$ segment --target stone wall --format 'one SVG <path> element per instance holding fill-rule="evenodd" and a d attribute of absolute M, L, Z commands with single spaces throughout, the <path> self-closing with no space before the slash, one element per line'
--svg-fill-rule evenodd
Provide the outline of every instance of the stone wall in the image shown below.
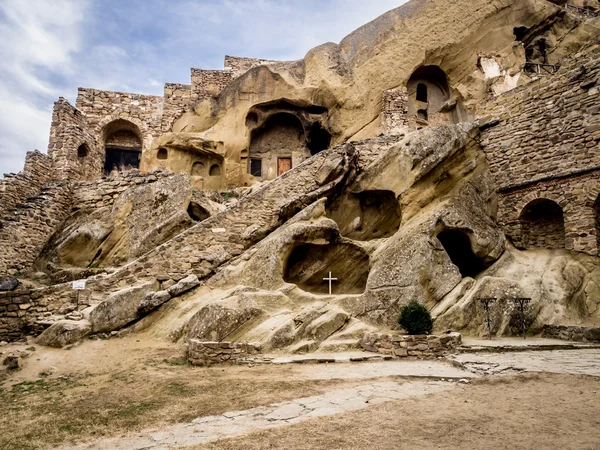
<path fill-rule="evenodd" d="M 4 213 L 0 222 L 0 273 L 16 273 L 30 268 L 42 250 L 48 240 L 67 216 L 71 207 L 71 185 L 66 181 L 52 181 L 45 184 L 38 194 L 31 197 L 17 207 Z"/>
<path fill-rule="evenodd" d="M 162 122 L 162 128 L 163 132 L 167 132 L 171 131 L 173 123 L 184 113 L 186 109 L 192 106 L 192 86 L 190 85 L 169 83 L 164 86 L 164 104 Z"/>
<path fill-rule="evenodd" d="M 188 355 L 188 359 L 191 364 L 197 366 L 208 366 L 224 364 L 237 364 L 249 359 L 253 356 L 259 353 L 259 349 L 250 344 L 226 342 L 204 342 L 193 339 L 189 341 Z"/>
<path fill-rule="evenodd" d="M 560 205 L 565 215 L 565 248 L 594 255 L 598 253 L 593 204 L 598 196 L 598 173 L 600 169 L 600 84 L 600 46 L 594 45 L 564 62 L 558 73 L 546 76 L 497 97 L 482 105 L 477 113 L 484 124 L 481 142 L 500 195 L 498 216 L 507 233 L 518 246 L 524 246 L 520 216 L 528 202 L 543 198 L 554 201 Z M 548 245 L 561 247 L 560 240 L 552 239 Z M 548 241 L 543 236 L 536 241 Z"/>
<path fill-rule="evenodd" d="M 169 172 L 163 171 L 157 171 L 149 174 L 145 174 L 137 170 L 133 170 L 120 174 L 115 177 L 105 178 L 93 181 L 77 183 L 73 188 L 73 209 L 88 209 L 99 208 L 113 205 L 115 200 L 125 191 L 135 186 L 145 184 L 153 183 L 161 179 L 167 178 L 174 175 Z"/>
<path fill-rule="evenodd" d="M 546 338 L 565 340 L 579 342 L 600 342 L 600 327 L 565 326 L 559 325 L 546 325 L 543 330 L 542 336 Z"/>
<path fill-rule="evenodd" d="M 23 171 L 16 174 L 5 174 L 3 179 L 0 179 L 0 220 L 12 209 L 25 202 L 27 198 L 32 196 L 38 193 L 45 182 L 49 181 L 54 174 L 52 170 L 52 161 L 49 156 L 37 151 L 27 153 Z M 14 212 L 9 213 L 14 215 Z"/>
<path fill-rule="evenodd" d="M 90 133 L 87 120 L 80 110 L 74 107 L 64 98 L 60 98 L 54 106 L 48 149 L 48 154 L 53 163 L 53 177 L 60 179 L 78 180 L 96 178 L 101 174 L 104 162 L 104 152 L 99 146 L 97 137 Z"/>
<path fill-rule="evenodd" d="M 223 89 L 233 81 L 233 75 L 232 71 L 214 70 L 207 70 L 191 68 L 191 78 L 192 86 L 191 91 L 192 103 L 206 98 L 217 97 Z"/>
<path fill-rule="evenodd" d="M 364 333 L 361 339 L 360 344 L 364 350 L 377 353 L 399 357 L 420 356 L 438 356 L 453 350 L 461 344 L 462 338 L 459 333 L 447 333 L 439 336 L 429 335 L 412 336 L 408 335 L 396 334 Z"/>
<path fill-rule="evenodd" d="M 254 58 L 237 57 L 225 55 L 224 67 L 226 71 L 231 71 L 233 79 L 237 78 L 253 68 L 263 65 L 266 65 L 278 63 L 278 61 L 260 59 Z"/>
<path fill-rule="evenodd" d="M 79 88 L 76 106 L 86 117 L 90 132 L 102 147 L 104 139 L 102 134 L 105 127 L 116 120 L 121 119 L 132 123 L 139 129 L 142 139 L 142 148 L 148 151 L 154 138 L 160 136 L 162 129 L 163 97 L 155 96 Z M 103 148 L 99 151 L 104 152 Z"/>

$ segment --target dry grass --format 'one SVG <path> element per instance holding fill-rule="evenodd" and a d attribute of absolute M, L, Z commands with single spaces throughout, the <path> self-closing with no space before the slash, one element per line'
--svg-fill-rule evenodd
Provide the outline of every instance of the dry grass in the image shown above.
<path fill-rule="evenodd" d="M 304 396 L 318 394 L 331 389 L 332 385 L 354 385 L 332 381 L 293 381 L 282 368 L 267 366 L 248 368 L 239 367 L 203 369 L 168 364 L 154 360 L 110 374 L 94 375 L 79 375 L 20 383 L 0 390 L 0 401 L 3 406 L 0 424 L 0 449 L 23 450 L 49 448 L 61 443 L 75 443 L 103 436 L 112 436 L 144 429 L 192 420 L 196 418 L 241 409 L 245 409 Z"/>
<path fill-rule="evenodd" d="M 523 376 L 497 378 L 425 397 L 389 403 L 357 412 L 309 421 L 293 426 L 260 432 L 203 446 L 195 449 L 222 450 L 294 449 L 313 450 L 354 449 L 376 450 L 383 449 L 477 449 L 483 448 L 538 449 L 572 448 L 585 449 L 600 448 L 600 379 L 580 376 L 558 375 Z"/>

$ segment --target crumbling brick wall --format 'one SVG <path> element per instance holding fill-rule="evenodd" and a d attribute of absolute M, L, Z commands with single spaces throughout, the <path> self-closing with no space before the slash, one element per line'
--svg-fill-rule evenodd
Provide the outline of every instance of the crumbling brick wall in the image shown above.
<path fill-rule="evenodd" d="M 535 198 L 546 198 L 560 204 L 565 216 L 565 245 L 567 249 L 596 255 L 598 251 L 593 205 L 597 195 L 598 178 L 600 173 L 600 83 L 600 46 L 595 45 L 565 61 L 557 74 L 546 76 L 497 97 L 482 106 L 476 115 L 499 121 L 483 131 L 481 144 L 496 182 L 500 198 L 498 216 L 507 234 L 519 245 L 524 246 L 522 228 L 519 220 L 525 206 Z M 561 248 L 561 243 L 551 236 L 537 236 L 534 246 L 547 245 Z"/>
<path fill-rule="evenodd" d="M 27 153 L 23 171 L 16 174 L 5 174 L 4 178 L 0 180 L 0 214 L 4 215 L 10 210 L 25 202 L 27 198 L 32 196 L 38 193 L 45 182 L 51 179 L 54 174 L 52 167 L 52 161 L 49 156 L 37 151 Z"/>
<path fill-rule="evenodd" d="M 383 105 L 381 117 L 382 127 L 382 132 L 389 135 L 400 134 L 404 134 L 416 129 L 415 119 L 408 116 L 408 93 L 406 89 L 384 90 L 383 99 Z"/>

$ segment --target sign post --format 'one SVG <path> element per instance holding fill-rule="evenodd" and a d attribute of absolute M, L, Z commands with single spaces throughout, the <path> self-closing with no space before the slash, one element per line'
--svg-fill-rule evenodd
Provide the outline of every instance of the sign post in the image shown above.
<path fill-rule="evenodd" d="M 81 291 L 86 289 L 86 280 L 78 280 L 72 282 L 72 286 L 73 290 L 77 291 L 77 306 L 79 306 L 80 302 L 80 295 Z"/>

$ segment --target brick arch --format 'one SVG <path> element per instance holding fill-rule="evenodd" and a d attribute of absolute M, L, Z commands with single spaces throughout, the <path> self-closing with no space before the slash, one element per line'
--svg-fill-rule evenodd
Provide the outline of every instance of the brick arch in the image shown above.
<path fill-rule="evenodd" d="M 563 198 L 562 199 L 557 195 L 551 192 L 546 191 L 544 192 L 534 191 L 522 197 L 520 201 L 516 203 L 515 210 L 517 217 L 521 217 L 520 216 L 525 207 L 535 200 L 547 200 L 552 201 L 557 204 L 562 208 L 563 212 L 567 211 L 569 208 L 568 202 Z"/>

